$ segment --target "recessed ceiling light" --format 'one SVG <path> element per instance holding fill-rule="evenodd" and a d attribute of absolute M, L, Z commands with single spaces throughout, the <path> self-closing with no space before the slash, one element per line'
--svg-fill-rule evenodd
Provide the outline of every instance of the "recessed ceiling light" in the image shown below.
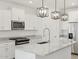
<path fill-rule="evenodd" d="M 29 3 L 31 4 L 34 3 L 30 0 Z"/>
<path fill-rule="evenodd" d="M 72 6 L 76 5 L 74 4 L 76 3 L 72 3 Z"/>

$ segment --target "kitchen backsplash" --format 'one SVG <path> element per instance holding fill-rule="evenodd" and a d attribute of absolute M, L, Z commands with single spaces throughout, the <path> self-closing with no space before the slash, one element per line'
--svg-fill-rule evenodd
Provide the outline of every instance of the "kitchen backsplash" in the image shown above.
<path fill-rule="evenodd" d="M 19 30 L 13 31 L 8 30 L 4 31 L 0 31 L 0 38 L 4 38 L 15 37 L 23 37 L 24 35 L 24 37 L 28 35 L 35 35 L 36 33 L 36 31 L 32 30 L 34 31 L 30 30 L 25 30 L 21 31 L 23 30 Z"/>

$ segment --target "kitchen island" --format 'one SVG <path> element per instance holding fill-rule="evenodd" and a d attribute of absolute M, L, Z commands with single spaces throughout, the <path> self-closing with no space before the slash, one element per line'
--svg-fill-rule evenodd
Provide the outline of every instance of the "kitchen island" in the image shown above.
<path fill-rule="evenodd" d="M 16 48 L 15 51 L 16 49 L 15 54 L 15 59 L 71 59 L 71 45 L 72 45 L 77 42 L 73 41 L 69 41 L 71 40 L 65 41 L 60 40 L 59 43 L 55 44 L 57 45 L 50 43 L 51 44 L 47 43 L 43 44 L 39 44 L 33 43 L 35 44 L 32 43 L 21 45 L 16 46 Z"/>

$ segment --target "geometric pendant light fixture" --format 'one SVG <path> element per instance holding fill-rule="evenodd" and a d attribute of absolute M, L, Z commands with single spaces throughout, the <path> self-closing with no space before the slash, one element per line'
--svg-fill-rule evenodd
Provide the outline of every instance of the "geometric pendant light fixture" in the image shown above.
<path fill-rule="evenodd" d="M 59 14 L 61 13 L 57 11 L 57 0 L 55 0 L 55 11 L 53 12 L 51 12 L 51 19 L 58 20 L 56 19 L 60 19 L 61 15 Z"/>
<path fill-rule="evenodd" d="M 44 0 L 42 0 L 42 7 L 37 8 L 37 16 L 42 18 L 50 16 L 49 15 L 49 9 L 45 7 L 44 6 Z"/>
<path fill-rule="evenodd" d="M 64 12 L 61 17 L 61 21 L 67 21 L 69 16 L 68 15 L 66 12 L 66 0 L 64 0 Z"/>

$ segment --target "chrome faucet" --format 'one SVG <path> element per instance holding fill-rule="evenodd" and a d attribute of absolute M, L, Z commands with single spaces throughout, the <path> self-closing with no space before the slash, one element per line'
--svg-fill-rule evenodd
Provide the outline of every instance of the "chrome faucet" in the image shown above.
<path fill-rule="evenodd" d="M 50 29 L 48 28 L 44 28 L 43 31 L 43 37 L 45 37 L 45 31 L 48 30 L 49 31 L 49 35 L 48 33 L 49 37 L 48 43 L 49 42 L 50 44 Z"/>

